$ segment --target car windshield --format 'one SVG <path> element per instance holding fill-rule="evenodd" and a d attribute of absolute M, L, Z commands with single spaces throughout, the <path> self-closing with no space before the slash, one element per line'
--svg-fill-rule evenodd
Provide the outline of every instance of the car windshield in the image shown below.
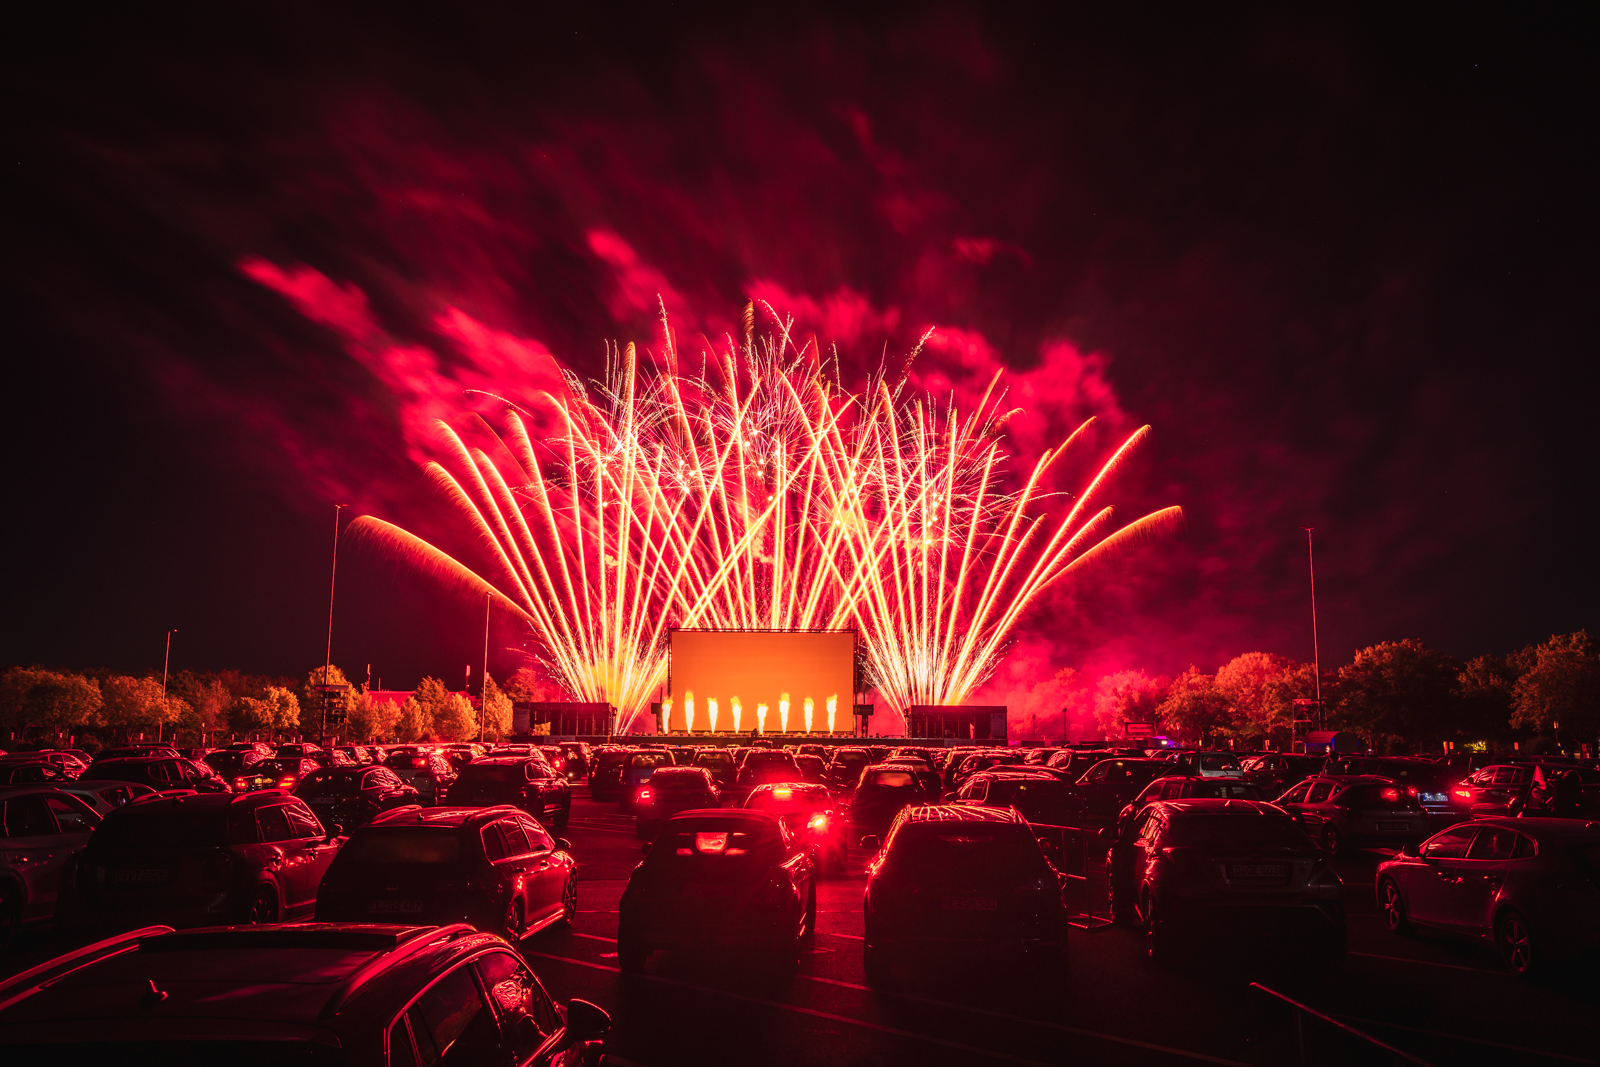
<path fill-rule="evenodd" d="M 184 806 L 168 807 L 162 802 L 121 808 L 108 814 L 91 840 L 97 848 L 147 848 L 218 847 L 229 843 L 229 808 L 217 806 L 197 807 Z"/>
<path fill-rule="evenodd" d="M 905 823 L 895 833 L 889 844 L 886 864 L 915 878 L 937 878 L 960 871 L 968 875 L 981 871 L 986 881 L 1013 882 L 1025 878 L 1050 877 L 1050 870 L 1031 831 L 1021 824 L 948 822 Z"/>
<path fill-rule="evenodd" d="M 888 770 L 872 771 L 863 778 L 862 785 L 883 788 L 904 788 L 917 786 L 915 777 L 910 771 Z"/>
<path fill-rule="evenodd" d="M 1248 783 L 1239 781 L 1225 781 L 1209 780 L 1202 782 L 1192 782 L 1187 785 L 1185 792 L 1190 797 L 1211 797 L 1231 799 L 1254 799 L 1256 795 L 1255 788 Z"/>
<path fill-rule="evenodd" d="M 319 797 L 346 797 L 358 794 L 362 783 L 362 775 L 358 772 L 345 772 L 329 770 L 323 770 L 314 773 L 306 778 L 298 791 L 299 795 Z"/>
<path fill-rule="evenodd" d="M 1228 848 L 1286 848 L 1311 847 L 1311 842 L 1297 823 L 1289 817 L 1267 816 L 1250 811 L 1188 813 L 1173 816 L 1167 832 L 1171 845 Z"/>
<path fill-rule="evenodd" d="M 453 828 L 435 827 L 374 827 L 357 833 L 344 847 L 339 854 L 340 863 L 423 865 L 457 863 L 461 856 L 460 834 Z"/>
<path fill-rule="evenodd" d="M 1200 767 L 1202 771 L 1239 771 L 1239 762 L 1233 755 L 1225 753 L 1201 753 L 1200 758 Z"/>
<path fill-rule="evenodd" d="M 521 764 L 483 764 L 475 763 L 469 765 L 462 770 L 459 781 L 464 785 L 473 785 L 477 784 L 494 785 L 521 784 L 526 778 Z"/>
<path fill-rule="evenodd" d="M 262 756 L 253 751 L 225 751 L 212 753 L 204 757 L 204 761 L 222 774 L 235 774 L 260 762 Z"/>

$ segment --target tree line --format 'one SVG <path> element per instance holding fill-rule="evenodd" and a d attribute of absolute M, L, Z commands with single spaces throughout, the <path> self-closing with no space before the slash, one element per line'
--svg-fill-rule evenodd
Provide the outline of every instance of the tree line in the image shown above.
<path fill-rule="evenodd" d="M 1322 725 L 1368 737 L 1378 751 L 1442 752 L 1445 741 L 1459 748 L 1483 744 L 1492 749 L 1594 749 L 1600 730 L 1600 649 L 1585 631 L 1556 636 L 1506 655 L 1483 655 L 1464 661 L 1412 639 L 1380 643 L 1358 651 L 1348 664 L 1321 673 Z M 1201 744 L 1229 743 L 1252 748 L 1272 739 L 1281 747 L 1295 730 L 1315 729 L 1315 707 L 1295 702 L 1315 700 L 1319 680 L 1314 666 L 1262 651 L 1240 654 L 1210 674 L 1193 665 L 1173 677 L 1153 676 L 1141 670 L 1112 671 L 1093 682 L 1067 667 L 1026 698 L 1038 710 L 1060 708 L 1063 729 L 1120 739 L 1128 722 L 1151 723 L 1154 732 Z"/>
<path fill-rule="evenodd" d="M 340 668 L 314 668 L 302 679 L 245 674 L 234 669 L 214 672 L 179 671 L 169 677 L 164 692 L 159 675 L 132 676 L 106 671 L 77 672 L 15 665 L 0 675 L 0 749 L 23 742 L 74 737 L 81 747 L 93 748 L 136 740 L 166 740 L 185 745 L 215 744 L 233 738 L 281 738 L 322 735 L 325 695 L 320 685 L 350 686 L 331 695 L 327 733 L 358 742 L 460 741 L 481 736 L 495 740 L 511 732 L 512 700 L 554 699 L 543 681 L 527 667 L 512 674 L 502 689 L 491 677 L 485 682 L 485 697 L 475 704 L 437 679 L 426 677 L 401 705 L 377 699 L 363 686 L 351 686 Z"/>

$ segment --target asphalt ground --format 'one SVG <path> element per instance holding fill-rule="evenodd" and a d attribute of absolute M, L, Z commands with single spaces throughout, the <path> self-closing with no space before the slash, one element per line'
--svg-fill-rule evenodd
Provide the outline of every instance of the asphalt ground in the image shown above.
<path fill-rule="evenodd" d="M 1294 946 L 1245 939 L 1215 940 L 1184 963 L 1166 968 L 1149 962 L 1139 932 L 1111 926 L 1072 930 L 1065 966 L 1043 973 L 1004 960 L 934 959 L 899 970 L 893 991 L 868 989 L 862 969 L 861 856 L 855 856 L 847 872 L 818 884 L 818 935 L 794 976 L 776 976 L 743 959 L 655 953 L 642 976 L 622 976 L 615 955 L 617 900 L 641 854 L 632 819 L 614 803 L 597 803 L 578 785 L 568 832 L 580 865 L 579 915 L 573 928 L 555 927 L 525 940 L 520 948 L 554 997 L 592 1000 L 613 1014 L 610 1059 L 620 1067 L 665 1067 L 677 1064 L 853 1065 L 1114 1064 L 1253 1063 L 1296 1049 L 1291 1017 L 1266 1010 L 1255 980 L 1431 1064 L 1551 1065 L 1595 1062 L 1600 1050 L 1600 969 L 1594 960 L 1530 982 L 1506 974 L 1489 946 L 1427 934 L 1399 937 L 1384 929 L 1372 897 L 1376 853 L 1359 853 L 1334 864 L 1346 886 L 1350 950 L 1345 964 L 1330 973 L 1286 964 Z M 1394 1063 L 1394 1054 L 1362 1047 L 1321 1021 L 1304 1019 L 1300 1038 L 1314 1063 Z M 13 973 L 71 947 L 46 927 L 32 927 L 0 959 L 0 974 Z M 1100 900 L 1093 870 L 1086 897 Z"/>

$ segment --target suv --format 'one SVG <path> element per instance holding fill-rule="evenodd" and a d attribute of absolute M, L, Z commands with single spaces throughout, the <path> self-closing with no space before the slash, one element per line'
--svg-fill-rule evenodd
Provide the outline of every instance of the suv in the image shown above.
<path fill-rule="evenodd" d="M 456 773 L 447 759 L 438 753 L 414 748 L 393 750 L 384 762 L 384 766 L 396 773 L 402 781 L 416 789 L 422 804 L 435 804 L 442 803 L 450 787 L 456 779 Z"/>
<path fill-rule="evenodd" d="M 293 789 L 293 794 L 306 802 L 324 823 L 341 825 L 348 830 L 365 824 L 382 812 L 393 808 L 417 803 L 417 792 L 386 767 L 365 766 L 318 769 L 299 782 Z"/>
<path fill-rule="evenodd" d="M 623 774 L 630 755 L 630 750 L 618 747 L 602 747 L 589 765 L 589 784 L 592 800 L 611 800 L 619 798 L 622 793 Z"/>
<path fill-rule="evenodd" d="M 58 919 L 63 925 L 126 927 L 153 922 L 194 926 L 239 922 L 268 923 L 293 915 L 310 916 L 321 876 L 343 843 L 337 825 L 326 830 L 303 801 L 275 790 L 244 794 L 190 795 L 141 799 L 108 814 L 87 845 L 63 873 Z"/>
<path fill-rule="evenodd" d="M 8 944 L 18 927 L 26 920 L 47 918 L 54 912 L 61 875 L 71 856 L 84 847 L 101 820 L 84 801 L 46 786 L 24 786 L 0 789 L 0 949 Z"/>
<path fill-rule="evenodd" d="M 480 758 L 465 766 L 449 790 L 448 804 L 460 807 L 475 807 L 509 804 L 522 809 L 556 831 L 564 830 L 568 822 L 572 802 L 569 782 L 552 770 L 547 760 L 539 756 L 491 756 Z"/>
<path fill-rule="evenodd" d="M 201 793 L 225 792 L 227 787 L 218 779 L 204 775 L 188 760 L 175 756 L 135 756 L 97 759 L 81 777 L 86 781 L 108 781 L 133 782 L 145 785 L 157 791 L 191 789 Z"/>
<path fill-rule="evenodd" d="M 314 925 L 172 931 L 165 927 L 142 928 L 87 947 L 0 981 L 0 1035 L 8 1067 L 114 1062 L 279 1067 L 288 1062 L 359 1067 L 492 1063 L 515 1067 L 571 1067 L 602 1062 L 610 1016 L 587 1001 L 571 1000 L 564 1010 L 555 1005 L 527 964 L 500 938 L 457 924 L 443 927 Z"/>

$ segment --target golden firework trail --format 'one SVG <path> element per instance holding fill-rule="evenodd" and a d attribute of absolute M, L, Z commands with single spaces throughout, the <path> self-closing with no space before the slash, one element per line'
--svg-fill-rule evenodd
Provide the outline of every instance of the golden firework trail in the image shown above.
<path fill-rule="evenodd" d="M 356 529 L 447 579 L 489 595 L 531 627 L 550 670 L 575 700 L 613 704 L 625 733 L 665 679 L 668 628 L 833 629 L 855 625 L 863 634 L 874 684 L 890 706 L 959 703 L 988 677 L 1022 613 L 1052 582 L 1135 539 L 1177 522 L 1178 508 L 1164 509 L 1111 533 L 1111 509 L 1090 510 L 1088 503 L 1148 427 L 1129 436 L 1058 522 L 1048 520 L 1043 478 L 1089 424 L 1040 458 L 1019 488 L 1007 491 L 995 383 L 970 414 L 906 401 L 880 376 L 859 396 L 842 390 L 810 346 L 795 348 L 785 322 L 773 338 L 757 340 L 747 307 L 744 341 L 707 355 L 700 375 L 683 375 L 670 330 L 659 370 L 641 372 L 635 346 L 609 350 L 604 384 L 592 391 L 570 374 L 566 395 L 542 394 L 560 429 L 539 437 L 525 410 L 509 405 L 498 428 L 478 417 L 461 429 L 439 424 L 442 457 L 424 470 L 472 533 L 488 565 L 476 571 L 399 527 L 365 515 Z M 740 729 L 742 707 L 731 699 L 734 730 Z M 718 726 L 715 702 L 707 703 L 712 730 Z M 834 729 L 835 699 L 828 699 L 828 726 Z"/>

